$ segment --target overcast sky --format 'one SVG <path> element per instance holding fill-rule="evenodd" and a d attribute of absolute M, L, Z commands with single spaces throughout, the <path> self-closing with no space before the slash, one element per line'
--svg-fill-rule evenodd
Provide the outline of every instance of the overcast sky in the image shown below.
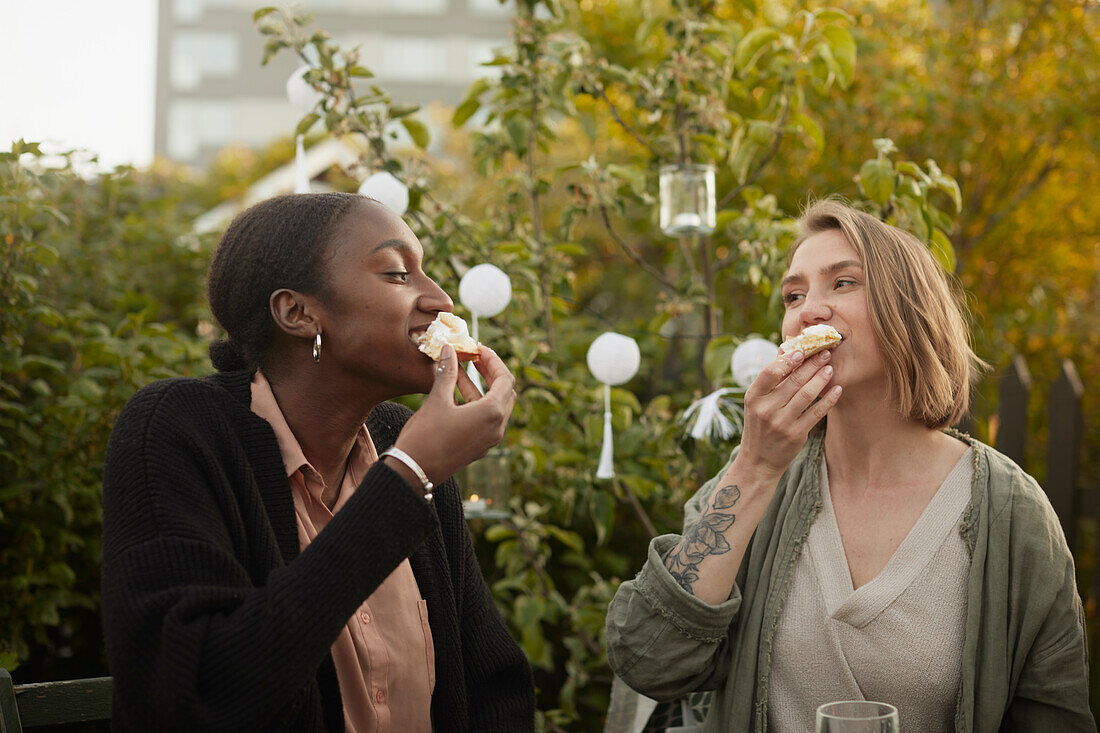
<path fill-rule="evenodd" d="M 8 150 L 13 139 L 52 141 L 64 146 L 85 148 L 100 155 L 101 162 L 108 165 L 129 163 L 140 166 L 150 163 L 153 152 L 156 21 L 156 0 L 0 0 L 0 148 Z"/>

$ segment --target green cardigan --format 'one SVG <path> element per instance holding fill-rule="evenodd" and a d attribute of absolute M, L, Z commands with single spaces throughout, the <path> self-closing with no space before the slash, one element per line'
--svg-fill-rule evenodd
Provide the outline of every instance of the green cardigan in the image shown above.
<path fill-rule="evenodd" d="M 952 433 L 975 448 L 972 495 L 959 529 L 971 556 L 964 652 L 955 728 L 958 733 L 1008 731 L 1097 731 L 1088 703 L 1088 669 L 1082 604 L 1076 588 L 1073 561 L 1057 518 L 1042 488 L 1010 459 L 969 436 Z M 673 534 L 656 537 L 650 545 L 647 561 L 635 579 L 623 583 L 610 604 L 607 620 L 608 658 L 615 672 L 636 691 L 657 699 L 672 699 L 690 691 L 716 690 L 704 731 L 766 731 L 773 638 L 796 561 L 821 505 L 818 467 L 823 454 L 824 430 L 813 433 L 784 476 L 753 537 L 729 600 L 713 607 L 683 590 L 667 571 L 663 559 L 681 538 Z M 699 490 L 685 506 L 685 528 L 695 522 L 725 469 Z"/>

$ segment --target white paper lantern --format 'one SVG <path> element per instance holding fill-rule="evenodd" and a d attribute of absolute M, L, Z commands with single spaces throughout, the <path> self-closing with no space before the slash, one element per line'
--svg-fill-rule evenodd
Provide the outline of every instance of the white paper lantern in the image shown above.
<path fill-rule="evenodd" d="M 604 384 L 604 430 L 603 441 L 596 474 L 599 479 L 614 478 L 612 417 L 610 403 L 610 386 L 626 383 L 636 374 L 640 365 L 640 350 L 637 343 L 633 338 L 612 332 L 605 332 L 595 339 L 588 350 L 586 358 L 587 364 L 593 375 Z"/>
<path fill-rule="evenodd" d="M 640 364 L 640 350 L 637 343 L 633 338 L 612 332 L 605 332 L 595 339 L 588 350 L 586 359 L 589 369 L 599 381 L 612 386 L 620 385 L 630 380 L 638 371 Z"/>
<path fill-rule="evenodd" d="M 756 377 L 766 366 L 777 358 L 779 350 L 778 346 L 768 340 L 760 338 L 749 338 L 736 347 L 731 359 L 731 371 L 737 384 L 747 389 Z"/>
<path fill-rule="evenodd" d="M 392 174 L 386 171 L 380 171 L 371 175 L 363 181 L 358 191 L 360 195 L 366 196 L 374 199 L 391 209 L 400 216 L 404 215 L 408 208 L 409 202 L 409 193 L 407 187 Z"/>
<path fill-rule="evenodd" d="M 459 296 L 463 305 L 477 317 L 491 318 L 501 313 L 510 301 L 512 292 L 510 279 L 500 268 L 488 263 L 477 265 L 469 269 L 462 277 L 459 284 Z"/>
<path fill-rule="evenodd" d="M 286 95 L 289 102 L 293 107 L 303 114 L 311 113 L 323 97 L 322 93 L 316 90 L 303 76 L 312 68 L 307 65 L 302 65 L 291 74 L 286 83 Z"/>
<path fill-rule="evenodd" d="M 464 306 L 470 310 L 472 315 L 472 337 L 476 342 L 479 338 L 479 317 L 492 317 L 501 313 L 510 301 L 512 292 L 510 280 L 504 272 L 494 265 L 485 263 L 470 268 L 462 277 L 459 284 L 459 297 Z M 467 372 L 470 378 L 479 389 L 484 392 L 479 372 L 472 362 L 467 366 Z"/>

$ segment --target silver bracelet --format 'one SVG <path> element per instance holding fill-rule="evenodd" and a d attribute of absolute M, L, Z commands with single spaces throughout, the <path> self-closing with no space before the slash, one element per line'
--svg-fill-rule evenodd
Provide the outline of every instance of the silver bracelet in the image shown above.
<path fill-rule="evenodd" d="M 398 460 L 411 470 L 417 477 L 421 481 L 424 493 L 423 498 L 427 501 L 431 501 L 433 497 L 432 491 L 434 486 L 418 463 L 413 458 L 403 451 L 395 446 L 391 446 L 380 455 L 379 460 L 387 456 L 391 456 Z"/>

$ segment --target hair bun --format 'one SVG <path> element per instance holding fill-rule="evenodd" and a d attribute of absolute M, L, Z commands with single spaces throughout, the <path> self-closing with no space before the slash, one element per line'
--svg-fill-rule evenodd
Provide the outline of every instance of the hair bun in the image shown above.
<path fill-rule="evenodd" d="M 243 353 L 236 343 L 227 338 L 212 342 L 209 347 L 209 353 L 213 366 L 220 372 L 236 371 L 248 368 L 248 363 Z"/>

